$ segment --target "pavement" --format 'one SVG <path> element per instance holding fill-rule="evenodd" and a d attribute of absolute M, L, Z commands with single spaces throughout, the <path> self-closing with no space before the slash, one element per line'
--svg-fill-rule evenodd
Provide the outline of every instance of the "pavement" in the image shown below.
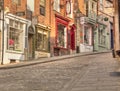
<path fill-rule="evenodd" d="M 92 55 L 99 54 L 108 53 L 112 51 L 110 50 L 106 51 L 98 52 L 87 52 L 74 54 L 68 55 L 58 56 L 47 58 L 41 58 L 28 61 L 18 62 L 20 63 L 14 63 L 8 64 L 0 65 L 0 70 L 5 69 L 17 68 L 27 66 L 39 64 L 52 62 L 57 61 L 61 61 L 59 60 L 65 59 L 77 57 L 82 56 Z"/>

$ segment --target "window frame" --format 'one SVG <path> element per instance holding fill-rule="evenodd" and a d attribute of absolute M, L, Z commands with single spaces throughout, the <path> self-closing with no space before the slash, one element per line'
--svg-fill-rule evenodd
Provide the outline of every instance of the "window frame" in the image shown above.
<path fill-rule="evenodd" d="M 41 15 L 45 16 L 46 8 L 46 0 L 40 0 L 39 9 L 40 15 Z M 40 2 L 43 1 L 42 3 Z M 44 3 L 44 4 L 43 5 L 43 3 Z"/>
<path fill-rule="evenodd" d="M 60 0 L 54 0 L 54 4 L 53 7 L 54 5 L 53 9 L 58 12 L 60 12 Z"/>
<path fill-rule="evenodd" d="M 12 0 L 12 2 L 20 6 L 21 4 L 21 0 Z"/>
<path fill-rule="evenodd" d="M 37 37 L 36 37 L 36 50 L 38 50 L 38 51 L 45 51 L 45 52 L 48 52 L 49 51 L 48 44 L 49 44 L 49 31 L 48 30 L 46 30 L 39 27 L 37 28 Z M 43 37 L 39 38 L 40 36 L 39 35 L 41 35 Z M 46 39 L 45 38 L 44 35 L 46 36 Z M 41 48 L 40 48 L 41 45 Z M 40 40 L 39 39 L 40 39 Z"/>
<path fill-rule="evenodd" d="M 10 23 L 8 26 L 7 37 L 7 50 L 21 52 L 23 51 L 23 44 L 21 44 L 24 43 L 20 41 L 23 41 L 23 35 L 24 31 L 23 33 L 24 28 L 22 27 L 21 29 L 20 25 L 21 23 L 23 27 L 24 25 L 25 24 L 18 21 L 11 19 L 9 19 L 9 23 Z M 18 22 L 17 25 L 18 23 L 17 28 L 15 22 Z M 12 20 L 13 24 L 11 25 L 10 26 L 11 22 Z M 15 35 L 18 31 L 19 35 L 18 33 L 15 37 Z M 13 31 L 14 31 L 14 32 L 13 33 Z M 18 48 L 17 49 L 17 47 L 18 47 Z M 21 42 L 21 43 L 20 43 L 20 42 Z"/>

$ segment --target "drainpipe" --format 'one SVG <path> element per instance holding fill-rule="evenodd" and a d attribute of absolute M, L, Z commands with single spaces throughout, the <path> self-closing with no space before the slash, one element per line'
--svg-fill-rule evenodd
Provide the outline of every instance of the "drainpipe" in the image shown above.
<path fill-rule="evenodd" d="M 2 58 L 1 65 L 3 65 L 4 57 L 4 0 L 2 2 Z"/>

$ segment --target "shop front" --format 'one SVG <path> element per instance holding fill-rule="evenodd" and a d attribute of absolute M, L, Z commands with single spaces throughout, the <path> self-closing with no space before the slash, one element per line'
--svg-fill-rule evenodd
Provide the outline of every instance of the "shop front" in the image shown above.
<path fill-rule="evenodd" d="M 104 20 L 106 16 L 101 15 L 101 18 L 100 16 L 97 22 L 96 30 L 94 30 L 94 51 L 103 51 L 111 49 L 110 48 L 110 43 L 111 39 L 110 30 L 111 32 L 110 27 L 110 21 L 109 20 L 107 21 Z"/>
<path fill-rule="evenodd" d="M 18 62 L 26 60 L 25 57 L 27 57 L 28 52 L 26 50 L 26 55 L 25 53 L 25 49 L 28 50 L 28 26 L 30 26 L 31 22 L 27 20 L 11 14 L 7 14 L 6 16 L 5 14 L 5 19 L 4 26 L 5 24 L 4 28 L 5 26 L 4 31 L 4 53 L 3 64 L 15 62 Z"/>
<path fill-rule="evenodd" d="M 81 37 L 82 35 L 81 39 L 80 48 L 80 52 L 92 52 L 93 50 L 92 37 L 93 36 L 92 33 L 93 29 L 91 25 L 87 24 L 83 24 L 85 25 L 82 25 L 82 32 Z"/>
<path fill-rule="evenodd" d="M 55 41 L 54 52 L 54 56 L 56 56 L 67 55 L 71 53 L 71 51 L 75 51 L 75 29 L 74 25 L 69 26 L 71 25 L 69 25 L 69 20 L 60 16 L 56 15 L 56 27 L 55 25 L 56 29 Z"/>
<path fill-rule="evenodd" d="M 91 22 L 90 22 L 88 17 L 81 17 L 81 24 L 80 37 L 80 52 L 93 52 L 93 33 L 95 24 L 95 20 Z"/>
<path fill-rule="evenodd" d="M 38 59 L 36 58 L 46 57 L 50 57 L 50 27 L 40 24 L 38 24 L 37 26 L 36 24 L 36 28 L 35 41 L 35 58 Z"/>

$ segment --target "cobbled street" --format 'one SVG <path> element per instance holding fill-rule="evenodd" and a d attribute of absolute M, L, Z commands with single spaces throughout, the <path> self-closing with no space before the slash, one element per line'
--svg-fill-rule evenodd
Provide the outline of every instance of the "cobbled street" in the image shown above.
<path fill-rule="evenodd" d="M 99 54 L 93 55 L 83 56 L 66 59 L 53 62 L 46 63 L 28 66 L 18 68 L 4 69 L 0 69 L 0 91 L 120 91 L 120 74 L 116 72 L 116 69 L 118 69 L 118 65 L 120 67 L 116 59 L 112 58 L 112 54 L 110 53 L 102 53 L 104 54 Z"/>

